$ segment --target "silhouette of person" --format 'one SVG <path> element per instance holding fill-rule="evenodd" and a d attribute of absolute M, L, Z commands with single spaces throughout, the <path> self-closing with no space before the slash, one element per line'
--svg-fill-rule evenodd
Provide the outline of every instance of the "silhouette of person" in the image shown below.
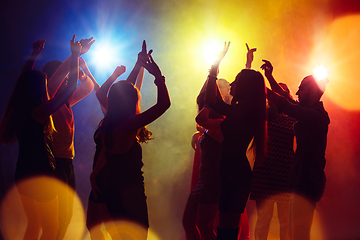
<path fill-rule="evenodd" d="M 316 80 L 314 76 L 309 75 L 302 80 L 296 93 L 299 99 L 298 103 L 290 102 L 288 98 L 268 89 L 268 99 L 276 105 L 281 111 L 297 120 L 294 126 L 297 146 L 290 174 L 290 181 L 293 192 L 290 202 L 290 227 L 292 240 L 303 240 L 310 239 L 310 231 L 316 204 L 321 198 L 325 188 L 326 178 L 324 168 L 326 163 L 325 154 L 327 139 L 328 126 L 330 123 L 330 119 L 320 100 L 324 92 L 327 79 L 320 81 Z M 266 60 L 264 68 L 272 68 L 271 63 Z"/>
<path fill-rule="evenodd" d="M 53 135 L 53 151 L 56 161 L 57 166 L 53 175 L 65 184 L 63 186 L 56 184 L 56 189 L 58 194 L 59 220 L 59 230 L 57 236 L 57 240 L 62 240 L 64 237 L 71 220 L 73 211 L 73 205 L 75 194 L 75 190 L 76 186 L 73 159 L 75 155 L 74 144 L 74 119 L 71 107 L 89 94 L 90 94 L 94 87 L 93 82 L 80 69 L 79 74 L 80 85 L 76 89 L 72 95 L 57 111 L 52 114 L 54 125 L 56 130 Z M 49 95 L 52 96 L 54 92 L 64 80 L 66 81 L 66 76 L 69 71 L 69 58 L 63 62 L 55 60 L 50 61 L 43 66 L 42 71 L 48 74 L 49 79 L 48 83 Z M 90 39 L 79 40 L 82 47 L 81 55 L 87 52 L 95 40 Z M 79 62 L 85 62 L 82 58 Z"/>
<path fill-rule="evenodd" d="M 57 195 L 54 186 L 54 182 L 49 179 L 44 177 L 53 177 L 56 166 L 56 162 L 52 150 L 52 135 L 55 131 L 51 115 L 65 103 L 75 90 L 78 77 L 78 59 L 81 52 L 81 43 L 75 40 L 75 34 L 70 42 L 71 54 L 68 65 L 70 72 L 68 81 L 62 83 L 49 99 L 46 74 L 40 71 L 32 70 L 36 58 L 43 49 L 45 41 L 37 41 L 34 45 L 34 52 L 24 66 L 23 71 L 17 81 L 0 124 L 0 139 L 2 144 L 8 144 L 17 138 L 19 145 L 19 152 L 15 174 L 15 181 L 27 219 L 27 225 L 24 239 L 38 239 L 42 230 L 41 240 L 55 240 L 58 229 Z"/>
<path fill-rule="evenodd" d="M 289 240 L 289 205 L 291 189 L 289 182 L 289 176 L 294 154 L 293 148 L 294 144 L 294 132 L 293 125 L 296 120 L 279 111 L 274 104 L 268 102 L 267 115 L 267 149 L 264 163 L 260 166 L 255 164 L 253 171 L 253 183 L 250 198 L 256 201 L 257 219 L 255 229 L 255 240 L 267 240 L 270 225 L 273 215 L 274 204 L 276 203 L 277 207 L 277 214 L 280 225 L 280 240 Z M 285 84 L 279 83 L 282 88 L 290 94 L 289 90 Z"/>
<path fill-rule="evenodd" d="M 106 206 L 106 196 L 108 169 L 106 164 L 105 164 L 95 179 L 91 179 L 92 182 L 95 181 L 96 185 L 99 190 L 94 193 L 91 191 L 88 202 L 87 217 L 86 225 L 90 233 L 91 240 L 101 239 L 105 239 L 104 233 L 102 232 L 101 223 L 104 223 L 106 229 L 113 239 L 121 239 L 115 227 L 115 225 L 110 215 Z M 107 111 L 107 104 L 108 98 L 107 94 L 110 87 L 116 79 L 126 71 L 126 66 L 118 66 L 113 73 L 101 87 L 95 89 L 98 100 L 105 115 Z M 146 41 L 143 42 L 142 50 L 138 55 L 138 59 L 132 71 L 129 75 L 126 81 L 136 84 L 136 86 L 140 91 L 142 85 L 144 70 L 140 63 L 140 58 L 147 59 Z M 99 157 L 105 157 L 102 152 L 103 146 L 100 129 L 97 129 L 94 135 L 94 140 L 96 144 L 96 152 L 95 150 L 93 169 Z M 97 82 L 93 78 L 94 85 L 96 86 Z"/>
<path fill-rule="evenodd" d="M 263 161 L 264 155 L 266 111 L 266 100 L 265 93 L 266 91 L 263 77 L 261 73 L 250 69 L 244 69 L 239 73 L 231 84 L 230 93 L 233 97 L 230 105 L 222 101 L 217 86 L 216 81 L 219 70 L 219 65 L 230 45 L 225 43 L 223 51 L 218 55 L 218 59 L 212 66 L 209 74 L 205 97 L 205 103 L 214 110 L 227 117 L 221 123 L 221 131 L 223 138 L 221 147 L 220 170 L 220 191 L 219 214 L 219 226 L 217 232 L 217 239 L 237 239 L 238 235 L 238 227 L 241 215 L 244 211 L 251 188 L 252 178 L 252 171 L 246 155 L 247 150 L 250 143 L 253 139 L 252 149 L 257 161 Z M 248 58 L 252 56 L 255 49 L 250 52 L 248 48 L 249 53 Z"/>
<path fill-rule="evenodd" d="M 162 115 L 170 106 L 170 100 L 165 82 L 165 78 L 149 52 L 147 60 L 139 62 L 151 74 L 155 77 L 155 84 L 158 90 L 158 94 L 157 103 L 146 111 L 140 113 L 138 89 L 131 83 L 127 81 L 118 81 L 111 86 L 108 96 L 108 105 L 106 114 L 101 124 L 100 129 L 102 135 L 104 158 L 99 158 L 90 177 L 94 180 L 105 164 L 107 164 L 109 170 L 106 195 L 106 205 L 111 216 L 121 237 L 127 239 L 147 239 L 147 230 L 149 226 L 146 199 L 143 178 L 141 169 L 143 165 L 141 147 L 139 142 L 147 142 L 150 138 L 150 133 L 142 128 L 152 122 Z M 143 230 L 138 229 L 132 234 L 138 234 L 138 236 L 131 236 L 128 229 L 122 224 L 122 221 L 132 221 L 142 226 Z M 96 181 L 92 181 L 92 185 L 93 193 L 97 191 Z"/>

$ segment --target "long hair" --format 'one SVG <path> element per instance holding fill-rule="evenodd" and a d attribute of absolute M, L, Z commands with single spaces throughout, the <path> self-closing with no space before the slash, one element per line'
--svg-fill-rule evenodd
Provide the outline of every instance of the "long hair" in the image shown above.
<path fill-rule="evenodd" d="M 255 131 L 253 140 L 249 150 L 252 150 L 256 160 L 263 161 L 265 156 L 266 146 L 266 90 L 264 78 L 260 72 L 250 69 L 243 69 L 237 76 L 235 80 L 237 84 L 235 93 L 233 97 L 232 104 L 237 102 L 241 102 L 247 105 L 255 115 Z"/>
<path fill-rule="evenodd" d="M 9 144 L 13 143 L 16 139 L 16 134 L 21 131 L 24 125 L 28 115 L 31 114 L 32 109 L 38 106 L 42 103 L 47 100 L 46 78 L 46 74 L 40 71 L 34 70 L 30 70 L 22 72 L 15 85 L 14 89 L 10 98 L 7 104 L 6 109 L 0 123 L 0 144 Z M 49 122 L 48 120 L 49 128 L 45 129 L 44 130 L 46 134 L 51 134 L 53 129 L 52 124 L 51 117 Z"/>
<path fill-rule="evenodd" d="M 129 117 L 140 113 L 140 94 L 137 88 L 131 83 L 124 81 L 118 81 L 112 85 L 109 91 L 108 98 L 108 107 L 106 115 L 102 121 L 101 128 L 105 135 L 105 147 L 111 148 L 113 144 L 112 134 L 116 126 L 121 123 Z M 140 142 L 146 142 L 151 139 L 152 133 L 144 126 L 138 130 L 136 138 Z"/>

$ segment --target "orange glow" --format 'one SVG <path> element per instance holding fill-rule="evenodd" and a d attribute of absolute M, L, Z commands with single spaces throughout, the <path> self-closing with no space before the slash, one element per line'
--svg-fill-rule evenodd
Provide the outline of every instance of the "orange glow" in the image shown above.
<path fill-rule="evenodd" d="M 360 89 L 360 83 L 358 80 L 358 70 L 356 66 L 360 63 L 360 52 L 357 48 L 360 37 L 360 15 L 351 15 L 335 20 L 329 27 L 322 41 L 317 42 L 317 47 L 313 50 L 312 62 L 317 62 L 323 64 L 328 71 L 329 84 L 326 88 L 325 94 L 331 98 L 331 100 L 347 110 L 360 110 L 360 97 L 359 93 Z"/>
<path fill-rule="evenodd" d="M 4 198 L 1 203 L 0 220 L 0 227 L 3 235 L 6 240 L 23 239 L 23 238 L 27 224 L 27 220 L 21 201 L 19 193 L 15 185 L 8 192 Z M 69 239 L 78 240 L 82 239 L 83 234 L 85 230 L 85 222 L 84 211 L 79 197 L 75 193 L 75 197 L 73 209 L 73 215 L 65 237 L 65 239 Z M 60 192 L 67 191 L 67 189 L 64 184 L 58 181 L 48 177 L 38 177 L 29 179 L 20 183 L 25 185 L 30 184 L 48 183 L 53 182 L 52 184 L 56 185 Z"/>

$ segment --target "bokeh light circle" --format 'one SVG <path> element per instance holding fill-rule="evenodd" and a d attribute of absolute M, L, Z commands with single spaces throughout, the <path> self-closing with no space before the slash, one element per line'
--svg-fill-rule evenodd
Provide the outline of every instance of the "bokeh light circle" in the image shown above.
<path fill-rule="evenodd" d="M 7 194 L 2 200 L 0 208 L 0 228 L 5 240 L 19 240 L 23 239 L 27 224 L 27 220 L 21 201 L 19 193 L 15 185 L 7 192 Z M 72 192 L 72 194 L 75 194 L 73 209 L 73 215 L 69 226 L 65 235 L 64 240 L 81 240 L 86 229 L 85 225 L 85 221 L 84 210 L 81 202 L 79 198 L 76 193 Z M 47 182 L 52 181 L 57 185 L 56 187 L 63 194 L 67 191 L 74 191 L 65 186 L 63 183 L 52 178 L 46 177 L 38 177 L 25 180 L 29 182 L 24 184 L 33 184 L 34 182 L 45 181 Z"/>

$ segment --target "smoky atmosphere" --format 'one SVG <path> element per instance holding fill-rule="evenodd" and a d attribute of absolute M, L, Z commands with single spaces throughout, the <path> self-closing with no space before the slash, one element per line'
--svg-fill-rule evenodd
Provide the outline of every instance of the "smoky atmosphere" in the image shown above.
<path fill-rule="evenodd" d="M 221 65 L 218 77 L 232 82 L 246 63 L 247 45 L 256 49 L 251 68 L 265 75 L 261 67 L 266 59 L 273 64 L 273 75 L 277 81 L 285 83 L 296 100 L 296 93 L 302 79 L 320 66 L 326 69 L 329 82 L 321 99 L 330 119 L 327 138 L 325 175 L 327 180 L 323 196 L 316 206 L 311 231 L 311 240 L 360 240 L 360 147 L 360 83 L 358 74 L 360 59 L 360 2 L 356 0 L 306 0 L 300 1 L 278 0 L 231 0 L 227 1 L 211 0 L 137 0 L 129 1 L 121 0 L 35 1 L 7 0 L 1 3 L 0 14 L 1 50 L 0 103 L 0 116 L 4 114 L 5 108 L 26 61 L 32 52 L 34 43 L 38 40 L 45 40 L 44 48 L 35 63 L 34 69 L 39 70 L 50 60 L 65 61 L 71 54 L 70 43 L 74 33 L 76 41 L 93 37 L 95 41 L 87 52 L 81 56 L 99 85 L 103 84 L 113 73 L 117 66 L 125 66 L 126 70 L 117 80 L 126 80 L 136 62 L 144 40 L 148 50 L 153 49 L 152 55 L 165 79 L 172 106 L 157 119 L 146 126 L 152 133 L 153 140 L 141 144 L 146 199 L 147 203 L 149 227 L 147 240 L 187 240 L 182 223 L 185 206 L 191 191 L 191 182 L 195 152 L 191 145 L 192 136 L 197 131 L 195 118 L 198 112 L 196 99 L 209 73 L 209 69 L 226 42 L 232 42 Z M 90 176 L 92 172 L 95 150 L 94 133 L 105 116 L 94 91 L 72 107 L 75 125 L 74 142 L 75 156 L 73 160 L 76 183 L 72 220 L 63 239 L 80 240 L 91 240 L 86 224 L 86 218 L 91 187 Z M 14 180 L 19 148 L 18 142 L 0 146 L 0 239 L 9 240 L 23 239 L 27 221 Z M 145 70 L 141 92 L 140 107 L 143 112 L 157 103 L 157 86 L 152 75 Z M 249 239 L 255 240 L 255 225 L 257 217 L 255 201 L 249 199 L 246 206 L 250 232 Z M 280 239 L 279 222 L 272 220 L 268 240 Z M 249 155 L 250 166 L 255 160 Z"/>

